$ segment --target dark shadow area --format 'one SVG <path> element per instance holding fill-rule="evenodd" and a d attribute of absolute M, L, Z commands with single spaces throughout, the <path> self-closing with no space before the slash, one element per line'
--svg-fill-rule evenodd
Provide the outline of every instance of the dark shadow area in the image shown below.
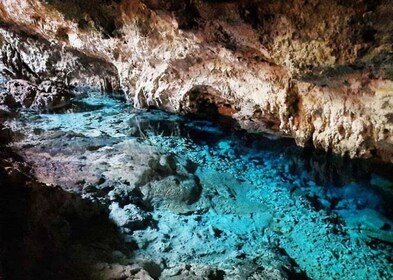
<path fill-rule="evenodd" d="M 2 147 L 0 165 L 0 279 L 97 279 L 91 266 L 101 262 L 117 262 L 113 258 L 113 251 L 119 250 L 125 254 L 129 254 L 117 228 L 108 218 L 107 210 L 103 209 L 96 204 L 82 199 L 74 194 L 68 193 L 57 187 L 49 187 L 36 182 L 29 174 L 29 169 L 16 154 Z"/>
<path fill-rule="evenodd" d="M 350 76 L 358 75 L 359 77 L 367 75 L 368 77 L 376 79 L 380 78 L 389 80 L 393 80 L 393 73 L 392 69 L 393 65 L 393 54 L 390 52 L 381 52 L 366 60 L 360 60 L 350 64 L 339 64 L 332 66 L 323 66 L 315 68 L 298 77 L 299 80 L 315 84 L 322 87 L 334 84 L 340 84 L 349 85 L 347 80 L 352 78 Z"/>
<path fill-rule="evenodd" d="M 55 8 L 64 15 L 66 19 L 74 20 L 78 23 L 78 27 L 83 30 L 88 28 L 101 27 L 104 36 L 108 38 L 116 36 L 117 32 L 121 27 L 120 16 L 120 11 L 119 0 L 92 0 L 88 1 L 80 0 L 48 0 L 43 2 L 47 3 Z M 90 19 L 98 26 L 89 26 L 89 19 Z"/>
<path fill-rule="evenodd" d="M 149 9 L 170 12 L 174 17 L 178 23 L 179 29 L 186 30 L 190 30 L 198 28 L 198 21 L 201 19 L 196 2 L 191 0 L 176 1 L 160 0 L 141 0 Z"/>
<path fill-rule="evenodd" d="M 100 104 L 98 105 L 94 105 L 86 103 L 86 102 L 75 100 L 68 105 L 64 107 L 48 111 L 47 113 L 56 114 L 76 113 L 90 112 L 93 111 L 100 110 L 104 108 L 104 105 Z"/>

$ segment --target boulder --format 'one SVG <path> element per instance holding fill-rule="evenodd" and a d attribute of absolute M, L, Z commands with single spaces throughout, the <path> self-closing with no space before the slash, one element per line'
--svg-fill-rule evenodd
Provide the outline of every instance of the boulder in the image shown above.
<path fill-rule="evenodd" d="M 48 81 L 44 81 L 38 85 L 25 80 L 10 80 L 7 84 L 7 91 L 0 93 L 0 105 L 4 105 L 11 109 L 24 108 L 29 108 L 40 111 L 52 110 L 64 107 L 68 105 L 72 96 L 70 92 L 63 83 Z"/>
<path fill-rule="evenodd" d="M 172 175 L 164 178 L 160 180 L 155 180 L 145 185 L 140 188 L 145 200 L 151 203 L 154 207 L 161 208 L 169 208 L 173 210 L 187 208 L 187 206 L 196 203 L 200 198 L 202 190 L 202 187 L 197 177 L 192 175 L 188 176 L 188 177 Z"/>
<path fill-rule="evenodd" d="M 146 228 L 149 224 L 151 220 L 151 215 L 145 212 L 138 207 L 132 204 L 129 204 L 121 208 L 118 203 L 114 202 L 109 206 L 110 212 L 109 216 L 111 220 L 125 231 L 132 231 Z"/>
<path fill-rule="evenodd" d="M 28 108 L 32 105 L 37 94 L 38 89 L 36 85 L 25 80 L 22 80 L 18 79 L 16 80 L 10 80 L 7 84 L 7 88 L 8 94 L 7 98 L 8 100 L 9 98 L 8 103 L 12 104 L 13 102 L 17 103 L 15 105 L 19 107 Z"/>
<path fill-rule="evenodd" d="M 51 110 L 61 108 L 66 106 L 70 103 L 71 95 L 69 91 L 65 88 L 63 84 L 59 83 L 56 83 L 52 81 L 43 81 L 38 87 L 39 92 L 31 106 L 32 109 L 39 110 Z"/>

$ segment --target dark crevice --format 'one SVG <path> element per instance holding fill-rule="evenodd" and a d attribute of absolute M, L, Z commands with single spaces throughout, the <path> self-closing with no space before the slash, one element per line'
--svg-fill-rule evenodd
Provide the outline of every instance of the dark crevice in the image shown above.
<path fill-rule="evenodd" d="M 40 0 L 55 8 L 60 12 L 68 19 L 78 22 L 78 26 L 83 29 L 89 28 L 89 18 L 93 21 L 96 26 L 91 26 L 92 28 L 97 27 L 102 29 L 102 34 L 105 38 L 109 38 L 117 36 L 118 31 L 122 26 L 120 19 L 121 12 L 120 9 L 119 1 L 107 0 L 92 0 L 88 1 L 80 0 L 45 0 L 47 1 Z"/>
<path fill-rule="evenodd" d="M 3 74 L 13 79 L 23 79 L 31 81 L 36 83 L 40 83 L 42 81 L 39 77 L 29 66 L 29 65 L 24 62 L 19 52 L 9 44 L 7 44 L 2 47 L 2 61 L 5 67 L 6 67 Z"/>
<path fill-rule="evenodd" d="M 288 107 L 288 111 L 289 117 L 294 117 L 298 116 L 299 112 L 300 101 L 300 97 L 298 91 L 297 84 L 292 81 L 289 82 L 287 98 Z"/>
<path fill-rule="evenodd" d="M 209 120 L 220 123 L 228 125 L 235 127 L 237 126 L 235 121 L 232 116 L 238 111 L 232 103 L 228 100 L 220 96 L 220 93 L 211 87 L 207 86 L 196 86 L 187 93 L 182 101 L 181 106 L 180 113 L 194 118 L 201 119 Z"/>
<path fill-rule="evenodd" d="M 96 279 L 95 273 L 90 267 L 100 262 L 111 262 L 113 250 L 119 250 L 127 254 L 130 254 L 116 226 L 109 220 L 107 211 L 97 204 L 81 199 L 78 195 L 68 193 L 57 187 L 49 187 L 36 182 L 29 174 L 29 169 L 26 164 L 19 162 L 18 156 L 8 149 L 2 149 L 0 164 L 0 273 L 0 279 L 32 280 L 39 279 Z M 7 167 L 11 162 L 18 167 L 10 174 Z"/>

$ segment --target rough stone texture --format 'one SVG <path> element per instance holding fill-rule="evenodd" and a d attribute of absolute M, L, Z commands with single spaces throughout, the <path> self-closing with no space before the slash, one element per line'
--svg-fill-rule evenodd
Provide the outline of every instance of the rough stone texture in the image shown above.
<path fill-rule="evenodd" d="M 157 111 L 155 120 L 148 122 L 151 113 L 137 114 L 130 121 L 130 111 L 119 100 L 112 110 L 97 110 L 88 112 L 62 115 L 49 114 L 35 123 L 44 126 L 25 127 L 17 121 L 10 126 L 25 134 L 22 141 L 13 145 L 33 168 L 34 177 L 45 184 L 58 185 L 65 189 L 81 193 L 83 199 L 108 209 L 110 220 L 116 224 L 130 246 L 135 249 L 132 256 L 125 256 L 119 265 L 97 264 L 98 275 L 107 279 L 180 279 L 245 279 L 252 275 L 255 279 L 262 278 L 287 279 L 290 275 L 294 277 L 299 275 L 299 269 L 282 250 L 268 246 L 254 256 L 256 246 L 247 247 L 244 243 L 245 236 L 251 231 L 250 235 L 260 239 L 254 244 L 260 244 L 262 234 L 273 218 L 266 208 L 258 203 L 250 206 L 243 204 L 242 186 L 236 191 L 229 190 L 224 182 L 232 184 L 228 177 L 222 178 L 213 173 L 212 177 L 217 178 L 217 182 L 213 182 L 208 175 L 202 184 L 197 173 L 198 167 L 189 161 L 169 153 L 164 153 L 147 138 L 125 136 L 132 126 L 137 126 L 138 118 L 142 119 L 139 129 L 140 133 L 146 135 L 151 127 L 164 128 L 164 121 L 158 122 L 161 116 L 166 116 L 165 121 L 174 122 L 180 116 L 168 115 Z M 208 212 L 212 206 L 212 215 L 216 217 L 212 223 L 202 220 L 202 215 Z M 237 252 L 241 247 L 249 248 L 252 253 L 249 260 L 243 251 Z M 256 221 L 241 226 L 243 220 L 250 217 Z M 172 123 L 174 130 L 165 132 L 173 136 L 177 124 Z M 51 120 L 72 117 L 55 124 Z M 36 112 L 25 112 L 33 117 L 38 117 Z M 254 258 L 258 258 L 258 263 L 250 264 Z M 73 127 L 72 130 L 64 129 L 64 125 Z M 237 191 L 239 191 L 239 201 L 235 198 Z M 201 189 L 208 184 L 209 190 Z M 231 201 L 228 206 L 224 201 Z M 79 123 L 72 122 L 77 118 Z M 50 128 L 54 124 L 55 128 Z"/>
<path fill-rule="evenodd" d="M 43 110 L 45 109 L 50 110 L 61 108 L 66 106 L 70 103 L 71 93 L 66 89 L 62 83 L 55 83 L 51 81 L 43 81 L 38 87 L 39 92 L 31 106 L 32 109 Z"/>
<path fill-rule="evenodd" d="M 8 94 L 7 92 L 6 96 L 6 99 L 11 98 L 13 99 L 13 102 L 7 102 L 8 104 L 5 105 L 11 105 L 10 103 L 13 103 L 25 108 L 29 108 L 32 104 L 33 103 L 38 91 L 37 86 L 24 80 L 14 80 L 7 83 Z"/>
<path fill-rule="evenodd" d="M 29 108 L 41 111 L 58 109 L 68 105 L 72 96 L 62 83 L 58 82 L 56 83 L 52 81 L 45 81 L 38 85 L 29 82 L 25 80 L 10 80 L 7 84 L 7 91 L 0 93 L 0 105 L 6 106 L 11 109 L 21 108 Z"/>
<path fill-rule="evenodd" d="M 72 87 L 77 91 L 81 91 L 87 88 L 97 88 L 106 92 L 116 92 L 120 91 L 120 86 L 117 71 L 113 64 L 97 57 L 87 55 L 69 48 L 64 45 L 59 45 L 37 34 L 7 25 L 2 30 L 0 27 L 0 35 L 3 39 L 3 44 L 1 54 L 2 61 L 0 69 L 4 74 L 14 79 L 24 79 L 38 84 L 46 80 L 51 80 L 62 81 L 68 86 Z"/>
<path fill-rule="evenodd" d="M 113 63 L 117 69 L 122 88 L 138 107 L 152 106 L 173 112 L 187 113 L 194 105 L 189 95 L 200 96 L 194 100 L 214 103 L 208 107 L 226 116 L 232 116 L 243 127 L 252 131 L 271 132 L 294 137 L 299 145 L 315 147 L 354 157 L 367 157 L 376 156 L 391 162 L 393 153 L 392 92 L 392 37 L 393 23 L 391 16 L 393 7 L 389 0 L 373 1 L 358 1 L 355 6 L 339 0 L 319 1 L 304 1 L 300 0 L 263 2 L 255 0 L 233 1 L 162 1 L 158 0 L 104 1 L 95 0 L 91 6 L 82 1 L 1 0 L 0 13 L 2 21 L 45 38 L 54 46 L 63 46 Z M 28 52 L 14 39 L 10 45 L 25 58 L 25 63 L 31 68 L 51 59 L 41 59 L 43 53 L 50 56 L 52 49 L 33 48 Z M 61 61 L 68 61 L 64 53 L 60 53 Z M 34 74 L 41 68 L 35 67 Z"/>
<path fill-rule="evenodd" d="M 391 263 L 392 247 L 383 242 L 391 243 L 393 235 L 392 210 L 392 175 L 385 177 L 377 167 L 366 169 L 347 160 L 328 160 L 325 153 L 321 161 L 308 158 L 285 139 L 273 141 L 237 132 L 227 137 L 221 129 L 206 121 L 194 120 L 154 110 L 130 110 L 126 104 L 112 98 L 86 96 L 81 100 L 72 102 L 94 104 L 91 110 L 70 112 L 66 114 L 38 114 L 32 111 L 22 112 L 23 116 L 7 123 L 16 133 L 26 135 L 20 141 L 12 143 L 33 169 L 36 179 L 46 184 L 59 185 L 66 190 L 81 193 L 84 200 L 97 203 L 108 210 L 110 219 L 119 227 L 130 247 L 135 248 L 132 258 L 120 263 L 126 265 L 138 264 L 155 279 L 206 279 L 221 275 L 221 279 L 307 279 L 301 270 L 313 279 L 391 279 L 393 275 Z M 124 275 L 128 271 L 126 266 L 102 266 L 102 274 Z M 385 174 L 393 174 L 390 167 Z M 292 154 L 290 146 L 298 152 Z"/>
<path fill-rule="evenodd" d="M 88 202 L 77 195 L 66 192 L 56 187 L 39 183 L 35 179 L 28 164 L 22 162 L 20 157 L 8 148 L 1 148 L 0 153 L 0 194 L 2 198 L 0 202 L 0 279 L 65 279 L 101 279 L 110 280 L 131 279 L 135 280 L 152 279 L 147 272 L 137 265 L 133 264 L 122 265 L 123 258 L 130 257 L 131 253 L 112 221 L 109 220 L 107 210 L 94 202 Z"/>

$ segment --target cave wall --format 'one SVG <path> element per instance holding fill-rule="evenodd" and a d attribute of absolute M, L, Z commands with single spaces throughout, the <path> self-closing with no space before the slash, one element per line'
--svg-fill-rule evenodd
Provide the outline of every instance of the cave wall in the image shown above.
<path fill-rule="evenodd" d="M 233 118 L 245 129 L 293 137 L 302 146 L 310 145 L 329 151 L 354 157 L 378 157 L 386 161 L 392 161 L 393 147 L 393 35 L 392 5 L 389 0 L 351 2 L 335 0 L 322 1 L 318 0 L 264 1 L 253 0 L 231 1 L 186 0 L 182 1 L 142 0 L 105 1 L 59 0 L 44 1 L 36 0 L 0 0 L 0 13 L 3 50 L 9 45 L 24 55 L 26 64 L 33 68 L 31 60 L 41 61 L 43 51 L 39 48 L 29 52 L 29 47 L 37 41 L 30 40 L 22 47 L 25 36 L 10 36 L 23 32 L 37 36 L 50 43 L 49 53 L 53 49 L 66 49 L 80 56 L 92 58 L 89 63 L 81 62 L 83 66 L 100 77 L 115 76 L 121 88 L 138 108 L 151 106 L 173 112 L 189 112 L 193 107 L 189 94 L 204 96 L 208 87 L 208 99 L 225 106 L 225 113 Z M 34 72 L 41 76 L 59 60 L 69 61 L 61 52 L 60 57 L 50 58 L 40 73 Z M 114 67 L 110 74 L 96 69 L 91 65 L 104 65 L 107 70 L 106 62 Z"/>
<path fill-rule="evenodd" d="M 113 64 L 105 60 L 84 54 L 84 53 L 66 46 L 60 46 L 36 33 L 29 33 L 29 30 L 17 28 L 11 25 L 4 25 L 0 30 L 0 37 L 2 41 L 0 71 L 6 76 L 12 79 L 23 79 L 38 84 L 46 80 L 54 80 L 59 81 L 79 92 L 92 89 L 104 92 L 112 92 L 116 93 L 121 91 L 117 69 Z"/>

